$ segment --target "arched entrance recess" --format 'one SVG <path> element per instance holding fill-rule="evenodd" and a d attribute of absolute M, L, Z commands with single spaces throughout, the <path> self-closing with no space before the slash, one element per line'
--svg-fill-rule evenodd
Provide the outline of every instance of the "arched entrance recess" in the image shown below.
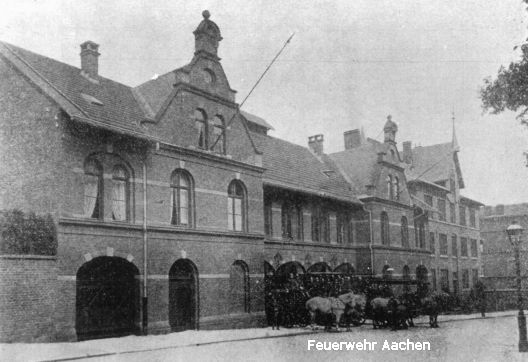
<path fill-rule="evenodd" d="M 324 262 L 319 262 L 314 264 L 308 268 L 308 273 L 328 273 L 332 271 L 331 267 L 326 263 Z"/>
<path fill-rule="evenodd" d="M 76 319 L 75 323 L 78 340 L 83 340 L 121 336 L 138 333 L 137 323 L 139 319 L 139 282 L 136 277 L 139 273 L 138 269 L 124 258 L 103 256 L 97 257 L 81 266 L 77 272 L 76 297 Z"/>
<path fill-rule="evenodd" d="M 198 272 L 196 267 L 193 262 L 187 259 L 178 259 L 172 266 L 169 272 L 169 323 L 172 331 L 181 331 L 198 328 Z"/>

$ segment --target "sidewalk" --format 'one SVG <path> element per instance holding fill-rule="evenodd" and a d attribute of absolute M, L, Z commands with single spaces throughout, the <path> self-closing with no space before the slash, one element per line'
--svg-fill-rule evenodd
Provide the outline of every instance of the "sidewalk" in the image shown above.
<path fill-rule="evenodd" d="M 133 336 L 85 341 L 81 342 L 24 344 L 20 343 L 8 344 L 0 344 L 0 360 L 5 361 L 33 361 L 72 360 L 93 357 L 128 353 L 136 351 L 158 350 L 234 341 L 268 338 L 276 338 L 295 335 L 318 333 L 306 328 L 282 329 L 278 331 L 270 328 L 258 328 L 256 329 L 220 330 L 212 331 L 187 331 L 163 335 Z M 470 314 L 466 315 L 453 315 L 439 316 L 439 323 L 454 321 L 461 321 L 481 318 L 480 314 Z M 515 316 L 517 311 L 488 313 L 486 318 L 491 318 Z M 419 325 L 428 324 L 428 317 L 419 317 L 415 322 Z"/>

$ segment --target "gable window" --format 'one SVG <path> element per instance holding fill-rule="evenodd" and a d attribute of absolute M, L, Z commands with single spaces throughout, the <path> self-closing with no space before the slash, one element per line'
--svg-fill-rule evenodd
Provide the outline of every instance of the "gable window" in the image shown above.
<path fill-rule="evenodd" d="M 212 128 L 210 144 L 211 150 L 217 153 L 224 154 L 225 152 L 225 125 L 224 120 L 221 116 L 217 115 L 212 119 Z"/>
<path fill-rule="evenodd" d="M 185 170 L 179 169 L 174 171 L 171 177 L 171 225 L 191 226 L 191 179 L 189 174 Z"/>
<path fill-rule="evenodd" d="M 228 229 L 234 231 L 243 231 L 245 222 L 245 188 L 241 181 L 234 180 L 229 184 L 228 191 Z"/>
<path fill-rule="evenodd" d="M 438 217 L 440 221 L 446 221 L 446 201 L 443 199 L 438 199 L 437 202 L 437 206 L 439 213 Z"/>
<path fill-rule="evenodd" d="M 198 132 L 197 146 L 202 149 L 208 149 L 208 132 L 207 117 L 205 111 L 200 109 L 196 109 L 194 113 L 195 126 Z"/>
<path fill-rule="evenodd" d="M 387 199 L 391 200 L 393 197 L 392 177 L 391 175 L 388 175 L 386 180 L 387 188 Z"/>
<path fill-rule="evenodd" d="M 84 206 L 83 210 L 86 217 L 98 219 L 103 217 L 102 205 L 103 185 L 103 175 L 102 168 L 98 162 L 94 159 L 90 159 L 85 163 L 84 170 Z"/>
<path fill-rule="evenodd" d="M 408 222 L 407 217 L 403 216 L 402 215 L 401 222 L 401 233 L 402 247 L 409 247 L 409 239 Z"/>
<path fill-rule="evenodd" d="M 383 211 L 380 216 L 381 232 L 381 239 L 382 245 L 390 245 L 390 238 L 389 221 L 388 214 L 384 211 Z"/>
<path fill-rule="evenodd" d="M 122 166 L 117 166 L 113 168 L 112 181 L 112 219 L 118 221 L 126 221 L 128 218 L 128 212 L 129 204 L 128 200 L 129 190 L 129 178 L 127 170 Z"/>
<path fill-rule="evenodd" d="M 395 176 L 394 178 L 393 185 L 393 189 L 394 195 L 393 195 L 395 200 L 399 200 L 400 198 L 400 189 L 399 178 Z"/>

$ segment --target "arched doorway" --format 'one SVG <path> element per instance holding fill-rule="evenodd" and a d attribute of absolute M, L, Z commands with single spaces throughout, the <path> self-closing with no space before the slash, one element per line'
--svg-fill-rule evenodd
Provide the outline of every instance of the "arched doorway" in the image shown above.
<path fill-rule="evenodd" d="M 277 268 L 275 275 L 278 276 L 287 278 L 292 273 L 294 277 L 295 276 L 306 273 L 304 267 L 298 262 L 292 261 L 281 265 Z"/>
<path fill-rule="evenodd" d="M 308 268 L 308 273 L 327 273 L 332 271 L 331 267 L 326 263 L 324 262 L 319 262 L 314 264 Z"/>
<path fill-rule="evenodd" d="M 230 313 L 249 313 L 249 270 L 247 264 L 241 260 L 237 260 L 230 266 Z"/>
<path fill-rule="evenodd" d="M 355 270 L 353 266 L 349 263 L 343 263 L 336 267 L 334 271 L 334 272 L 343 274 L 348 275 L 353 275 L 355 274 Z"/>
<path fill-rule="evenodd" d="M 136 277 L 139 273 L 138 269 L 124 258 L 103 256 L 97 257 L 81 266 L 77 273 L 76 296 L 76 329 L 78 340 L 83 340 L 121 336 L 137 333 L 138 329 L 136 324 L 139 320 L 139 282 Z"/>
<path fill-rule="evenodd" d="M 181 331 L 191 329 L 197 329 L 198 325 L 198 272 L 196 267 L 193 262 L 187 259 L 178 259 L 172 266 L 169 272 L 169 323 L 172 331 Z"/>

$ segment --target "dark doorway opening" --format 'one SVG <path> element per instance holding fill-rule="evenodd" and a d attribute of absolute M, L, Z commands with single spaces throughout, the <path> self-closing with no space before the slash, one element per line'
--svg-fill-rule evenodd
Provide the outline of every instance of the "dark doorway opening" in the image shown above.
<path fill-rule="evenodd" d="M 169 323 L 172 331 L 181 331 L 198 328 L 198 274 L 196 266 L 189 259 L 178 259 L 172 266 L 169 272 Z"/>
<path fill-rule="evenodd" d="M 78 341 L 91 339 L 115 337 L 139 333 L 138 323 L 139 319 L 139 282 L 136 277 L 139 273 L 137 268 L 133 264 L 122 258 L 105 256 L 95 258 L 82 266 L 77 273 L 76 298 L 76 329 Z"/>

